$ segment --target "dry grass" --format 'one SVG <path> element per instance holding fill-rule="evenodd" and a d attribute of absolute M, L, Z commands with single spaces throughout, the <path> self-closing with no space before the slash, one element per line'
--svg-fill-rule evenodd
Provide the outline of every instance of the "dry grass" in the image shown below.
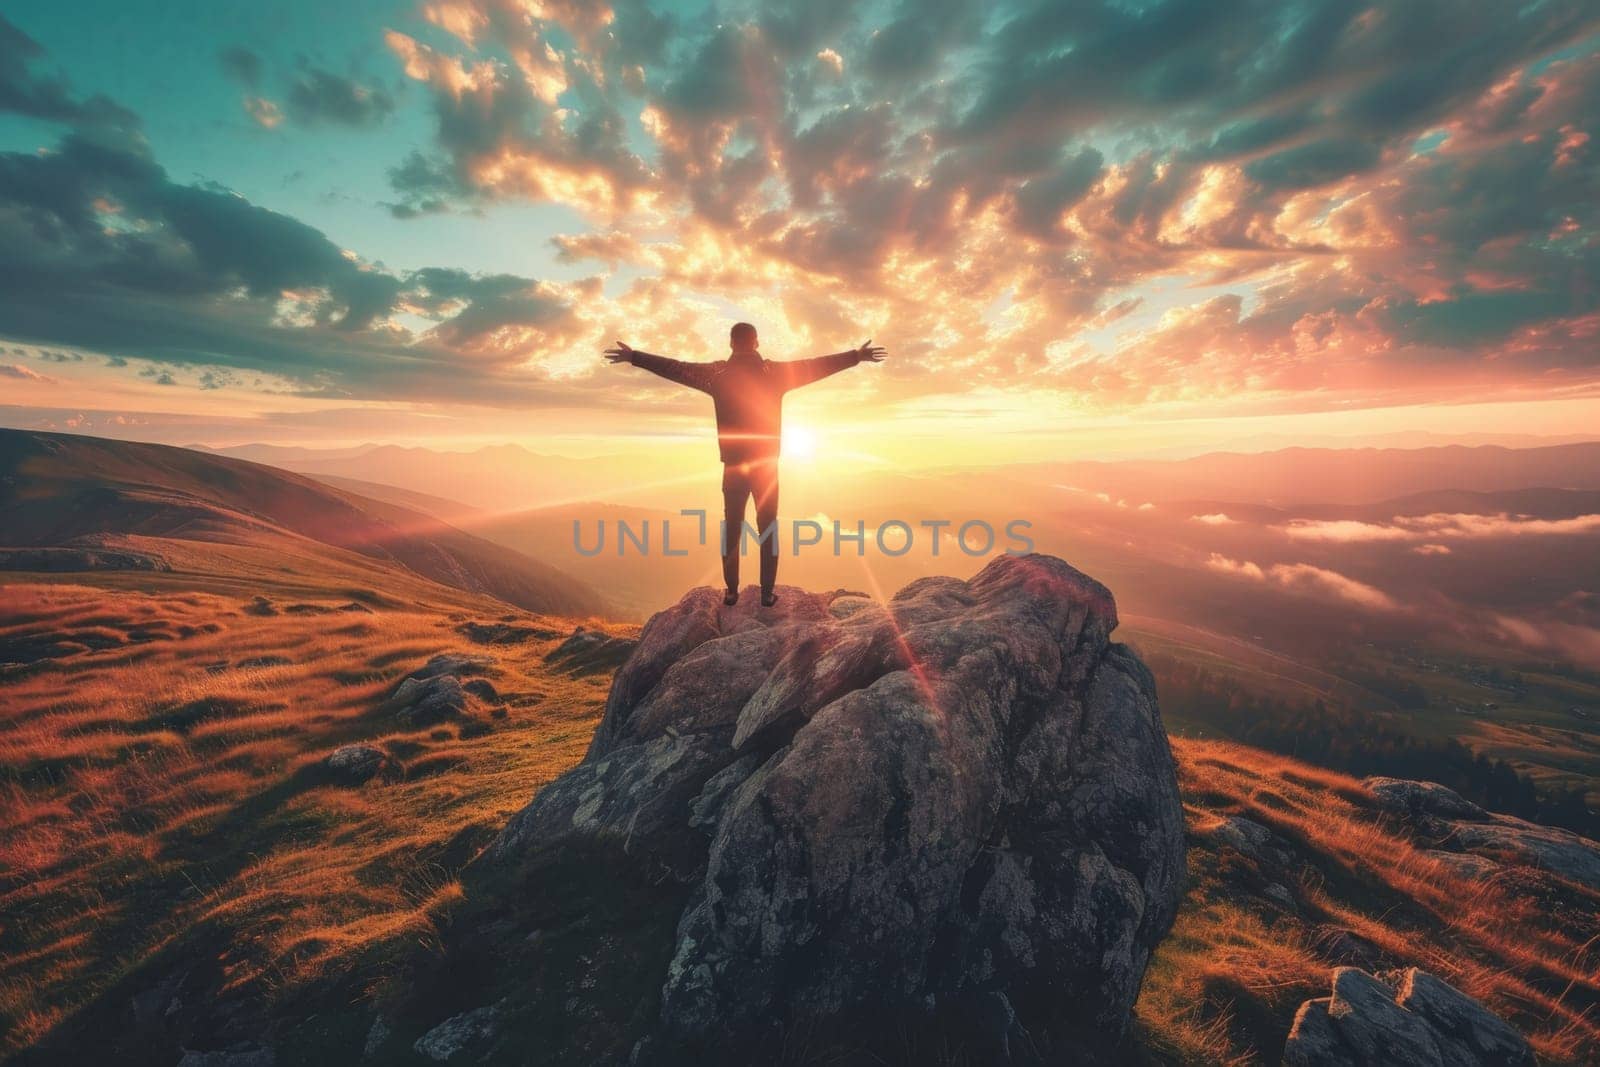
<path fill-rule="evenodd" d="M 1329 967 L 1340 960 L 1324 953 L 1328 926 L 1349 930 L 1377 948 L 1393 965 L 1423 967 L 1479 999 L 1523 1030 L 1544 1062 L 1584 1063 L 1600 1045 L 1600 944 L 1594 936 L 1596 895 L 1524 869 L 1470 882 L 1425 853 L 1427 846 L 1375 808 L 1359 781 L 1246 747 L 1226 743 L 1174 739 L 1190 839 L 1190 887 L 1174 931 L 1156 954 L 1137 1008 L 1141 1026 L 1157 1044 L 1187 1062 L 1246 1063 L 1276 1062 L 1295 1007 L 1305 998 L 1327 995 Z M 1212 832 L 1231 814 L 1263 824 L 1291 845 L 1293 858 L 1285 868 L 1260 863 L 1213 838 Z M 1266 882 L 1288 877 L 1296 906 L 1285 909 L 1262 894 Z M 1552 906 L 1552 898 L 1570 903 L 1568 910 Z"/>
<path fill-rule="evenodd" d="M 199 928 L 222 932 L 228 985 L 276 994 L 344 965 L 376 945 L 424 940 L 460 894 L 454 871 L 543 783 L 582 757 L 609 679 L 574 679 L 547 670 L 542 657 L 559 639 L 484 647 L 455 632 L 460 622 L 507 616 L 506 606 L 485 599 L 466 612 L 459 597 L 406 610 L 332 612 L 342 601 L 277 600 L 281 615 L 253 615 L 247 598 L 199 593 L 154 593 L 38 583 L 0 588 L 0 661 L 34 658 L 43 640 L 65 655 L 6 670 L 0 689 L 0 1056 L 25 1046 L 154 953 Z M 404 732 L 379 707 L 397 680 L 435 654 L 454 651 L 487 658 L 509 711 L 487 735 L 462 740 L 452 727 Z M 358 740 L 386 747 L 412 770 L 404 781 L 352 789 L 330 785 L 314 768 L 336 746 Z M 517 613 L 516 623 L 570 631 L 571 624 Z"/>
<path fill-rule="evenodd" d="M 59 655 L 0 675 L 0 1057 L 29 1044 L 167 946 L 189 945 L 206 930 L 229 988 L 284 998 L 322 978 L 358 969 L 368 987 L 383 980 L 384 947 L 428 942 L 461 897 L 456 872 L 538 787 L 582 756 L 604 697 L 608 678 L 573 679 L 547 669 L 542 658 L 556 639 L 484 647 L 465 640 L 456 627 L 508 614 L 503 604 L 458 599 L 366 612 L 297 613 L 251 614 L 246 595 L 34 584 L 1 588 L 0 660 L 29 658 L 50 641 Z M 1597 933 L 1540 893 L 1549 880 L 1523 871 L 1469 884 L 1423 853 L 1425 845 L 1379 815 L 1358 781 L 1254 750 L 1215 742 L 1175 740 L 1191 842 L 1189 891 L 1173 933 L 1156 954 L 1138 1006 L 1139 1029 L 1152 1055 L 1185 1063 L 1276 1063 L 1295 1006 L 1328 990 L 1327 924 L 1355 932 L 1394 962 L 1428 968 L 1514 1021 L 1548 1062 L 1583 1062 L 1600 1044 Z M 489 658 L 509 713 L 486 735 L 463 740 L 453 728 L 401 732 L 379 707 L 398 679 L 435 654 L 453 651 Z M 405 780 L 353 789 L 330 786 L 313 769 L 332 748 L 356 739 L 382 745 L 409 767 Z M 1293 846 L 1294 862 L 1272 870 L 1218 842 L 1212 831 L 1230 814 L 1263 823 Z M 1296 904 L 1286 909 L 1262 895 L 1268 881 L 1284 881 Z M 1558 898 L 1588 904 L 1591 927 L 1597 898 L 1563 886 Z M 519 625 L 571 626 L 518 614 Z"/>

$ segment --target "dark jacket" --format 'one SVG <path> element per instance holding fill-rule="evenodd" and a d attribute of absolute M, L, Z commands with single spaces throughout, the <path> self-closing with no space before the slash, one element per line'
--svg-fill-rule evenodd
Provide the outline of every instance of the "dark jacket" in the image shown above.
<path fill-rule="evenodd" d="M 783 362 L 767 360 L 756 353 L 735 352 L 729 359 L 708 363 L 690 363 L 633 350 L 631 364 L 663 377 L 709 394 L 714 402 L 722 462 L 730 464 L 777 458 L 780 449 L 782 397 L 788 391 L 810 383 L 860 363 L 860 356 L 854 351 L 803 360 Z"/>

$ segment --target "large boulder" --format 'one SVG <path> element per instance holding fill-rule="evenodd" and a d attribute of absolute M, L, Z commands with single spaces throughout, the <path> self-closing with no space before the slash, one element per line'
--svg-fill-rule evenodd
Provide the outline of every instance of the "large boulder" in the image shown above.
<path fill-rule="evenodd" d="M 1058 559 L 1032 555 L 997 559 L 970 581 L 936 577 L 915 581 L 883 605 L 856 594 L 815 594 L 783 586 L 776 608 L 759 608 L 753 595 L 728 608 L 714 589 L 698 589 L 649 621 L 615 681 L 586 758 L 514 817 L 488 853 L 487 863 L 512 864 L 544 850 L 609 842 L 640 868 L 685 889 L 656 1017 L 634 1060 L 742 1062 L 791 1035 L 848 1034 L 860 1046 L 909 1026 L 952 1032 L 985 1060 L 1102 1052 L 1123 1036 L 1150 952 L 1173 923 L 1184 865 L 1182 817 L 1173 764 L 1149 673 L 1130 650 L 1108 639 L 1118 619 L 1109 591 Z"/>
<path fill-rule="evenodd" d="M 1415 968 L 1378 977 L 1353 967 L 1340 967 L 1333 971 L 1331 997 L 1308 1000 L 1299 1008 L 1286 1044 L 1283 1063 L 1288 1067 L 1535 1067 L 1536 1060 L 1525 1038 L 1478 1002 L 1430 974 Z"/>

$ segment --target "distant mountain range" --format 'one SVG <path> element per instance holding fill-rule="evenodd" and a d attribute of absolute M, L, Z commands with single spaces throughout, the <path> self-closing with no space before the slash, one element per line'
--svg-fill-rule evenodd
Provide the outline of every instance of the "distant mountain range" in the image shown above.
<path fill-rule="evenodd" d="M 1488 492 L 1534 488 L 1600 489 L 1600 441 L 1520 449 L 1497 446 L 1446 446 L 1409 449 L 1322 449 L 1292 448 L 1260 453 L 1212 453 L 1182 460 L 1044 463 L 1001 468 L 1006 473 L 1039 481 L 1048 480 L 1095 492 L 1108 492 L 1134 502 L 1213 498 L 1283 507 L 1334 504 L 1358 505 L 1442 490 Z"/>
<path fill-rule="evenodd" d="M 516 508 L 615 498 L 640 485 L 684 472 L 658 455 L 571 457 L 536 453 L 514 444 L 491 446 L 468 452 L 441 451 L 423 447 L 376 445 L 355 449 L 310 449 L 254 444 L 207 451 L 214 454 L 260 462 L 320 478 L 348 479 L 403 488 L 484 509 Z M 714 446 L 708 446 L 706 456 L 708 467 L 715 459 Z"/>
<path fill-rule="evenodd" d="M 486 593 L 532 611 L 577 617 L 606 613 L 608 605 L 592 588 L 548 565 L 462 531 L 420 509 L 360 495 L 297 474 L 251 462 L 172 447 L 59 434 L 0 430 L 0 509 L 8 518 L 0 534 L 0 565 L 11 570 L 90 569 L 105 567 L 209 572 L 241 579 L 285 580 L 299 574 L 402 596 L 407 582 L 421 579 L 468 592 Z"/>
<path fill-rule="evenodd" d="M 918 498 L 934 483 L 976 474 L 1111 494 L 1134 505 L 1196 499 L 1217 499 L 1282 508 L 1334 505 L 1365 505 L 1435 491 L 1491 492 L 1537 488 L 1600 490 L 1600 441 L 1525 448 L 1451 445 L 1416 448 L 1288 448 L 1264 452 L 1216 452 L 1179 460 L 1053 461 L 980 468 L 954 468 L 858 477 L 861 500 L 882 501 L 886 485 L 899 485 Z M 684 495 L 699 485 L 680 457 L 567 457 L 534 453 L 516 445 L 493 446 L 470 452 L 444 452 L 422 447 L 373 445 L 350 449 L 308 449 L 256 444 L 218 450 L 218 454 L 272 464 L 320 478 L 355 480 L 398 487 L 493 511 L 589 501 L 647 504 L 634 493 L 646 483 L 663 478 L 688 487 Z M 708 452 L 704 465 L 706 479 L 715 478 L 715 457 Z M 807 473 L 799 466 L 785 471 L 786 486 Z"/>

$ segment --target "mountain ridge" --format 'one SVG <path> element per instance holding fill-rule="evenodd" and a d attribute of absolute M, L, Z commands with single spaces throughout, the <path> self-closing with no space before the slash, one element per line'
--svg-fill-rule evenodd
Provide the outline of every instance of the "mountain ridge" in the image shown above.
<path fill-rule="evenodd" d="M 204 546 L 235 546 L 258 553 L 265 549 L 311 565 L 350 569 L 338 552 L 350 553 L 421 578 L 468 592 L 486 593 L 527 610 L 578 617 L 604 613 L 607 601 L 590 587 L 548 565 L 465 532 L 420 511 L 341 490 L 311 477 L 260 464 L 167 446 L 29 431 L 0 430 L 0 501 L 14 515 L 5 535 L 11 548 L 105 547 L 127 542 L 159 556 L 167 545 L 190 559 L 197 553 L 216 561 Z"/>

